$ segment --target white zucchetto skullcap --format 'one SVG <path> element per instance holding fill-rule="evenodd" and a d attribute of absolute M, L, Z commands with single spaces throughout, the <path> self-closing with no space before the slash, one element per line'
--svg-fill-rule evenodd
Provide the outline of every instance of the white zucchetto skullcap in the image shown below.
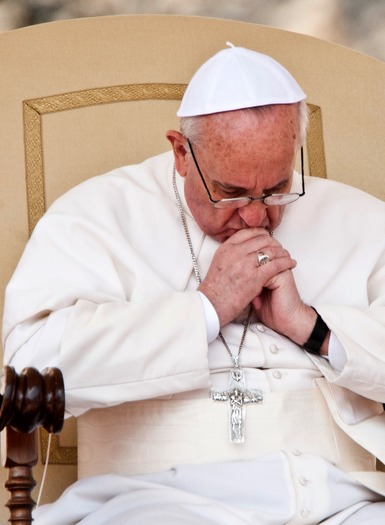
<path fill-rule="evenodd" d="M 287 104 L 299 102 L 307 97 L 290 73 L 274 59 L 266 55 L 227 43 L 231 47 L 221 50 L 202 65 L 193 76 L 186 90 L 177 113 L 177 117 L 186 117 L 204 115 L 272 104 Z"/>

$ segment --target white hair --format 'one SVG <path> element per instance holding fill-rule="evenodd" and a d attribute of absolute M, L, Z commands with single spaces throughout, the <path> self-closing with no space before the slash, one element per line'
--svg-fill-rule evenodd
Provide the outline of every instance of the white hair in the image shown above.
<path fill-rule="evenodd" d="M 180 132 L 193 143 L 197 145 L 203 140 L 201 126 L 203 119 L 208 116 L 195 116 L 191 117 L 182 117 L 180 120 Z M 306 103 L 304 100 L 297 103 L 299 115 L 300 137 L 300 145 L 302 146 L 305 142 L 308 124 L 308 108 Z M 263 118 L 271 112 L 275 105 L 267 105 L 258 107 L 244 109 L 243 111 L 248 112 Z"/>

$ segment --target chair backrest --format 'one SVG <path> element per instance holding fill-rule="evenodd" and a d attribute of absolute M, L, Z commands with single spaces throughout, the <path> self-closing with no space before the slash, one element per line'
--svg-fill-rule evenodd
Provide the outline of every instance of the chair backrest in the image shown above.
<path fill-rule="evenodd" d="M 1 102 L 0 135 L 0 175 L 1 179 L 0 212 L 2 217 L 0 264 L 0 285 L 3 292 L 34 226 L 48 205 L 59 195 L 80 181 L 123 164 L 135 162 L 168 149 L 164 131 L 178 126 L 175 113 L 185 86 L 198 66 L 207 58 L 224 47 L 227 41 L 269 54 L 285 65 L 298 80 L 307 94 L 311 112 L 311 123 L 307 151 L 307 173 L 344 181 L 385 199 L 385 185 L 382 181 L 385 152 L 382 141 L 385 134 L 385 63 L 346 48 L 311 37 L 268 27 L 242 22 L 207 18 L 155 15 L 125 15 L 63 21 L 25 28 L 0 34 Z M 76 466 L 60 467 L 60 476 L 55 470 L 56 466 L 51 469 L 52 477 L 47 494 L 49 500 L 76 476 Z M 56 451 L 56 462 L 73 463 L 72 449 L 64 446 L 65 432 Z"/>

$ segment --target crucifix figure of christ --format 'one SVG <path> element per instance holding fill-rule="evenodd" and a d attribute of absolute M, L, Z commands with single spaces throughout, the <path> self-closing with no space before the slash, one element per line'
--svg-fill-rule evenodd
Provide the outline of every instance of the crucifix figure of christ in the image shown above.
<path fill-rule="evenodd" d="M 230 443 L 244 443 L 245 408 L 247 404 L 259 403 L 263 403 L 263 394 L 261 390 L 251 389 L 246 389 L 244 375 L 244 371 L 238 367 L 234 367 L 230 372 L 230 376 L 228 389 L 224 391 L 218 391 L 212 390 L 211 397 L 214 401 L 229 401 L 229 419 Z"/>

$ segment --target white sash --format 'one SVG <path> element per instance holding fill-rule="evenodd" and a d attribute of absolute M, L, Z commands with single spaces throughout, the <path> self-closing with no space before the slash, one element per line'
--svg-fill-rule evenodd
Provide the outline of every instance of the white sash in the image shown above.
<path fill-rule="evenodd" d="M 107 473 L 134 475 L 165 470 L 177 465 L 256 458 L 272 452 L 287 451 L 320 456 L 348 472 L 375 470 L 375 460 L 373 456 L 347 436 L 333 421 L 323 396 L 318 387 L 295 391 L 265 393 L 263 404 L 248 405 L 246 410 L 245 441 L 242 445 L 229 443 L 228 404 L 213 402 L 206 393 L 205 398 L 179 399 L 159 399 L 127 403 L 105 409 L 91 410 L 79 418 L 78 433 L 79 477 Z"/>

